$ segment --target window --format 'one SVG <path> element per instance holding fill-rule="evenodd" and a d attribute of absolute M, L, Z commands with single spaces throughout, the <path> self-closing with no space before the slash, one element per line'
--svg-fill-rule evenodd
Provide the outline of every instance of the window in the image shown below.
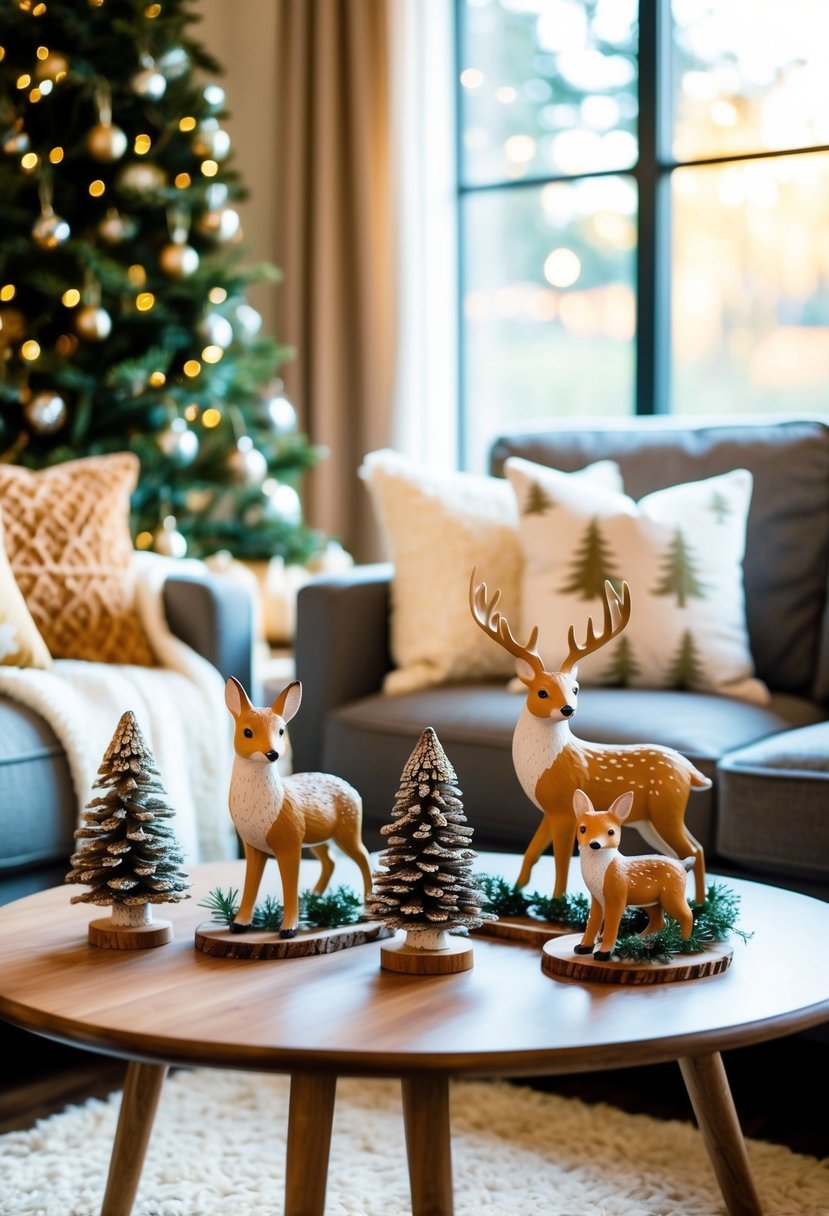
<path fill-rule="evenodd" d="M 824 0 L 515 0 L 457 0 L 462 459 L 467 467 L 483 469 L 492 437 L 507 429 L 564 415 L 807 413 L 829 411 L 829 120 L 829 42 L 823 36 Z"/>

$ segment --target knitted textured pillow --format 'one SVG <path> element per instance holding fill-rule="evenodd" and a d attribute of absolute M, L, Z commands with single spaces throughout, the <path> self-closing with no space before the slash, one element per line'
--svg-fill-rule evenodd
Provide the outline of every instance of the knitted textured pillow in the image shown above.
<path fill-rule="evenodd" d="M 49 668 L 52 664 L 51 656 L 37 629 L 14 577 L 3 543 L 2 515 L 0 513 L 0 665 L 7 666 Z"/>
<path fill-rule="evenodd" d="M 18 587 L 52 657 L 147 665 L 155 661 L 134 607 L 133 545 L 129 527 L 130 496 L 137 483 L 140 462 L 132 452 L 82 458 L 36 471 L 0 463 L 0 507 L 3 511 L 6 550 Z"/>

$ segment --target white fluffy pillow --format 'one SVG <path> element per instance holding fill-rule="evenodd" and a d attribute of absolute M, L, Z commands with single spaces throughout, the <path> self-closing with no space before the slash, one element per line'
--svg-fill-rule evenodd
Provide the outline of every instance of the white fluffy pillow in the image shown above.
<path fill-rule="evenodd" d="M 520 612 L 521 556 L 518 512 L 513 491 L 506 479 L 461 472 L 443 472 L 415 462 L 389 449 L 368 454 L 359 472 L 368 487 L 393 569 L 391 618 L 391 654 L 397 668 L 386 676 L 384 691 L 395 695 L 443 683 L 509 677 L 514 671 L 511 657 L 483 634 L 473 622 L 468 605 L 469 579 L 476 565 L 491 589 L 501 588 L 503 610 L 515 620 Z M 617 464 L 604 460 L 576 474 L 560 474 L 567 481 L 585 481 L 621 491 L 621 475 Z"/>
<path fill-rule="evenodd" d="M 759 703 L 768 701 L 768 688 L 755 677 L 746 624 L 742 566 L 746 522 L 752 489 L 752 475 L 745 469 L 655 492 L 636 502 L 622 493 L 574 479 L 519 457 L 506 461 L 507 476 L 522 509 L 520 531 L 524 561 L 519 632 L 524 636 L 535 623 L 539 626 L 539 649 L 548 670 L 554 670 L 566 655 L 568 627 L 574 623 L 578 642 L 583 642 L 588 615 L 601 626 L 600 590 L 606 578 L 619 588 L 623 579 L 631 586 L 632 618 L 622 634 L 579 665 L 580 679 L 592 683 L 711 691 Z M 481 576 L 489 579 L 488 569 L 481 563 Z"/>

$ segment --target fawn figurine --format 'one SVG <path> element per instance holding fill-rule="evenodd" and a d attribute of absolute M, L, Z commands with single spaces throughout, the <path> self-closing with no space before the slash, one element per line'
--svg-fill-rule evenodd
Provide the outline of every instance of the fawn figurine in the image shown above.
<path fill-rule="evenodd" d="M 619 851 L 622 824 L 629 814 L 633 803 L 633 790 L 618 796 L 606 812 L 596 810 L 584 791 L 577 789 L 572 797 L 582 875 L 592 898 L 588 920 L 582 941 L 574 947 L 576 954 L 591 954 L 599 935 L 599 947 L 593 956 L 598 960 L 609 960 L 615 947 L 621 918 L 626 906 L 641 907 L 648 913 L 649 921 L 642 935 L 658 931 L 664 924 L 664 912 L 679 922 L 683 942 L 689 938 L 694 920 L 686 895 L 686 877 L 695 860 L 692 856 L 680 861 L 668 857 L 652 855 L 625 857 Z"/>
<path fill-rule="evenodd" d="M 542 820 L 525 853 L 516 887 L 527 885 L 533 866 L 551 842 L 555 860 L 555 898 L 565 894 L 575 835 L 571 798 L 578 787 L 599 801 L 633 787 L 633 803 L 629 813 L 630 820 L 651 847 L 677 857 L 693 854 L 697 902 L 705 901 L 705 867 L 703 849 L 688 831 L 683 819 L 690 790 L 710 788 L 712 782 L 676 750 L 660 745 L 607 745 L 584 742 L 571 735 L 569 722 L 576 712 L 578 693 L 577 662 L 621 633 L 630 618 L 630 590 L 625 582 L 621 598 L 609 582 L 604 585 L 602 630 L 597 634 L 589 617 L 584 645 L 577 644 L 574 626 L 569 626 L 569 651 L 559 670 L 548 673 L 536 648 L 539 628 L 534 627 L 525 646 L 515 640 L 506 617 L 496 609 L 501 595 L 497 589 L 488 601 L 486 583 L 476 583 L 477 570 L 473 570 L 470 585 L 470 609 L 477 625 L 516 659 L 516 674 L 528 692 L 514 732 L 512 752 L 516 773 L 526 794 L 542 813 Z"/>
<path fill-rule="evenodd" d="M 302 848 L 307 845 L 322 864 L 322 871 L 313 894 L 323 893 L 335 868 L 326 842 L 332 841 L 360 867 L 366 898 L 372 890 L 370 858 L 361 840 L 362 802 L 359 793 L 343 779 L 330 774 L 311 772 L 282 777 L 276 764 L 286 747 L 286 726 L 299 710 L 302 692 L 300 682 L 293 682 L 283 689 L 270 708 L 253 706 L 240 682 L 231 676 L 226 682 L 225 702 L 234 720 L 234 756 L 229 795 L 229 812 L 244 846 L 246 862 L 242 901 L 230 929 L 238 934 L 249 929 L 264 867 L 268 857 L 276 857 L 282 882 L 283 898 L 282 938 L 295 937 L 298 925 L 298 883 Z"/>

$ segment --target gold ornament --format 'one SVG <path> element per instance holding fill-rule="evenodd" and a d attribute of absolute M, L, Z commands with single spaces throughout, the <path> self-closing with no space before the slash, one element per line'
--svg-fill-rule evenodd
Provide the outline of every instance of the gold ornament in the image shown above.
<path fill-rule="evenodd" d="M 0 312 L 0 351 L 4 347 L 23 338 L 26 332 L 25 319 L 24 314 L 16 308 L 2 308 Z"/>
<path fill-rule="evenodd" d="M 185 243 L 172 242 L 163 248 L 159 256 L 159 263 L 163 271 L 169 276 L 178 278 L 189 277 L 198 269 L 200 259 L 197 251 L 191 246 Z"/>
<path fill-rule="evenodd" d="M 23 128 L 23 119 L 19 118 L 9 130 L 4 134 L 2 142 L 3 151 L 9 155 L 21 155 L 30 149 L 30 139 L 28 134 Z"/>
<path fill-rule="evenodd" d="M 24 416 L 31 429 L 41 434 L 50 434 L 59 430 L 65 423 L 69 411 L 65 399 L 56 392 L 48 391 L 42 391 L 33 395 L 24 405 Z"/>
<path fill-rule="evenodd" d="M 223 160 L 229 154 L 231 141 L 228 132 L 219 125 L 218 119 L 210 118 L 203 121 L 199 126 L 191 144 L 194 154 L 201 159 L 210 158 L 217 160 Z"/>
<path fill-rule="evenodd" d="M 85 306 L 75 314 L 74 323 L 76 331 L 80 337 L 88 341 L 101 341 L 108 337 L 111 331 L 112 323 L 109 313 L 103 307 Z"/>
<path fill-rule="evenodd" d="M 103 240 L 112 245 L 116 245 L 132 237 L 137 229 L 137 224 L 132 218 L 123 216 L 116 208 L 110 208 L 98 226 L 98 231 Z"/>
<path fill-rule="evenodd" d="M 187 543 L 185 537 L 178 531 L 176 518 L 172 515 L 167 515 L 163 520 L 161 526 L 154 531 L 153 538 L 153 550 L 158 553 L 169 557 L 182 558 L 187 554 Z"/>
<path fill-rule="evenodd" d="M 263 481 L 267 474 L 268 469 L 266 457 L 255 447 L 252 440 L 249 436 L 245 435 L 238 440 L 235 451 L 228 456 L 228 467 L 236 483 L 251 485 Z"/>
<path fill-rule="evenodd" d="M 142 61 L 143 65 L 142 69 L 132 77 L 130 84 L 132 91 L 138 96 L 150 101 L 156 101 L 161 99 L 166 91 L 167 81 L 163 74 L 159 72 L 151 56 L 143 56 Z"/>
<path fill-rule="evenodd" d="M 68 222 L 54 213 L 51 204 L 45 203 L 42 207 L 41 213 L 34 225 L 32 231 L 32 238 L 44 249 L 51 250 L 63 244 L 72 235 Z"/>
<path fill-rule="evenodd" d="M 87 149 L 94 160 L 101 162 L 114 162 L 123 156 L 127 148 L 128 140 L 123 130 L 113 124 L 102 121 L 94 126 L 90 131 L 87 137 Z"/>
<path fill-rule="evenodd" d="M 69 60 L 63 53 L 56 51 L 49 51 L 45 58 L 37 62 L 34 73 L 36 80 L 40 82 L 46 80 L 55 81 L 58 77 L 65 76 L 69 70 Z"/>
<path fill-rule="evenodd" d="M 240 220 L 239 212 L 232 208 L 224 208 L 217 211 L 205 211 L 197 222 L 196 226 L 199 233 L 206 237 L 224 242 L 241 235 Z"/>

